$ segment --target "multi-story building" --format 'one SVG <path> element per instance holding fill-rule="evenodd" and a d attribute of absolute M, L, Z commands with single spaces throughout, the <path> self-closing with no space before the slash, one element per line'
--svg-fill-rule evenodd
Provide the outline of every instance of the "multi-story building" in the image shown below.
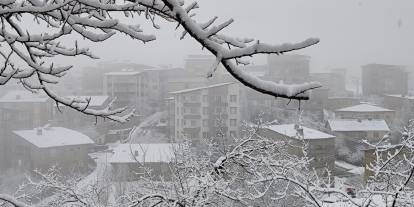
<path fill-rule="evenodd" d="M 329 97 L 327 101 L 326 109 L 330 111 L 334 111 L 334 110 L 351 106 L 356 105 L 360 103 L 360 99 L 356 97 Z"/>
<path fill-rule="evenodd" d="M 52 103 L 48 97 L 44 94 L 37 93 L 37 94 L 28 91 L 22 90 L 20 91 L 10 91 L 0 98 L 0 112 L 7 114 L 12 110 L 14 115 L 6 117 L 7 121 L 0 123 L 0 128 L 17 129 L 24 129 L 36 127 L 41 126 L 47 123 L 52 117 Z"/>
<path fill-rule="evenodd" d="M 113 72 L 105 73 L 104 80 L 104 93 L 112 98 L 116 98 L 115 107 L 122 107 L 126 106 L 131 107 L 136 109 L 138 114 L 141 113 L 143 106 L 138 105 L 146 95 L 146 90 L 148 86 L 144 85 L 144 81 L 142 75 L 141 77 L 141 72 L 137 71 L 129 71 L 126 70 L 118 72 Z"/>
<path fill-rule="evenodd" d="M 333 172 L 335 168 L 335 136 L 313 129 L 297 125 L 298 124 L 285 124 L 281 125 L 277 125 L 267 126 L 260 130 L 259 134 L 260 134 L 268 138 L 272 138 L 285 141 L 292 142 L 288 151 L 293 154 L 297 156 L 303 156 L 303 148 L 299 147 L 302 145 L 304 140 L 308 146 L 306 150 L 307 155 L 312 159 L 310 163 L 310 168 L 315 170 L 320 176 L 327 176 L 326 173 L 328 169 L 331 172 Z"/>
<path fill-rule="evenodd" d="M 389 134 L 390 130 L 385 120 L 381 119 L 369 119 L 365 120 L 359 119 L 337 119 L 333 120 L 328 120 L 326 128 L 330 131 L 330 134 L 336 135 L 336 156 L 340 159 L 358 165 L 362 165 L 364 154 L 364 150 L 366 149 L 366 145 L 361 141 L 366 140 L 371 143 L 376 143 L 383 138 Z"/>
<path fill-rule="evenodd" d="M 8 157 L 10 156 L 9 151 L 10 141 L 12 134 L 12 130 L 29 129 L 45 125 L 52 117 L 52 103 L 48 97 L 43 94 L 36 94 L 26 91 L 20 90 L 22 91 L 10 91 L 4 94 L 0 99 L 0 170 L 10 167 Z"/>
<path fill-rule="evenodd" d="M 81 91 L 76 92 L 85 95 L 93 95 L 100 94 L 104 93 L 102 85 L 104 80 L 105 73 L 116 72 L 121 70 L 127 68 L 134 71 L 143 71 L 141 70 L 152 68 L 151 66 L 144 65 L 140 64 L 125 62 L 100 62 L 96 65 L 83 68 L 78 79 L 80 79 Z M 73 83 L 70 84 L 73 85 Z"/>
<path fill-rule="evenodd" d="M 409 95 L 393 94 L 395 95 L 389 94 L 391 95 L 385 95 L 383 101 L 384 105 L 389 108 L 396 111 L 396 118 L 403 124 L 407 124 L 409 120 L 414 118 L 414 96 Z"/>
<path fill-rule="evenodd" d="M 268 60 L 269 70 L 268 79 L 277 82 L 282 81 L 285 83 L 301 83 L 309 81 L 309 73 L 310 69 L 309 65 L 310 61 L 310 57 L 308 56 L 292 54 L 293 55 L 269 55 Z"/>
<path fill-rule="evenodd" d="M 395 117 L 395 112 L 396 111 L 385 108 L 369 104 L 361 104 L 343 108 L 335 110 L 335 117 L 341 119 L 382 119 L 386 120 L 387 124 L 389 125 L 394 121 Z"/>
<path fill-rule="evenodd" d="M 146 116 L 161 110 L 164 106 L 163 98 L 166 98 L 168 84 L 167 83 L 168 69 L 157 69 L 154 68 L 150 69 L 145 69 L 140 71 L 126 70 L 115 72 L 106 73 L 104 79 L 104 94 L 108 95 L 112 98 L 117 98 L 115 105 L 118 107 L 128 106 L 135 109 L 137 114 L 140 115 Z"/>
<path fill-rule="evenodd" d="M 205 77 L 207 76 L 207 73 L 211 71 L 215 63 L 216 59 L 214 56 L 210 55 L 187 55 L 189 56 L 185 59 L 184 68 L 185 70 L 192 74 L 197 76 L 198 75 Z M 219 64 L 217 73 L 218 72 L 222 72 L 222 68 Z"/>
<path fill-rule="evenodd" d="M 331 133 L 337 137 L 337 139 L 347 139 L 351 140 L 351 139 L 359 141 L 365 139 L 372 142 L 377 141 L 384 137 L 390 130 L 385 120 L 381 119 L 336 119 L 334 120 L 328 120 L 328 127 Z"/>
<path fill-rule="evenodd" d="M 370 64 L 362 66 L 362 91 L 364 96 L 371 95 L 398 94 L 406 95 L 408 91 L 408 74 L 404 66 L 395 65 L 373 64 Z"/>
<path fill-rule="evenodd" d="M 240 123 L 240 90 L 238 85 L 234 83 L 223 83 L 208 86 L 172 92 L 173 104 L 170 108 L 174 110 L 174 120 L 172 124 L 170 121 L 170 127 L 174 128 L 174 135 L 175 141 L 180 141 L 185 137 L 190 138 L 195 145 L 200 142 L 202 138 L 206 139 L 211 138 L 227 138 L 231 136 L 238 136 Z M 224 141 L 228 139 L 220 139 L 217 141 Z"/>
<path fill-rule="evenodd" d="M 161 144 L 121 144 L 114 148 L 113 156 L 108 160 L 112 167 L 112 173 L 117 181 L 136 181 L 143 177 L 150 176 L 146 171 L 151 170 L 151 176 L 155 179 L 160 180 L 164 179 L 168 181 L 171 177 L 171 170 L 170 166 L 174 160 L 175 150 L 178 150 L 178 144 L 165 143 Z M 144 165 L 148 169 L 143 168 Z"/>
<path fill-rule="evenodd" d="M 338 72 L 330 72 L 326 73 L 311 73 L 310 76 L 310 80 L 318 82 L 322 85 L 322 89 L 328 89 L 329 91 L 329 96 L 343 96 L 347 94 L 348 92 L 346 91 L 345 82 L 345 77 L 342 73 Z"/>

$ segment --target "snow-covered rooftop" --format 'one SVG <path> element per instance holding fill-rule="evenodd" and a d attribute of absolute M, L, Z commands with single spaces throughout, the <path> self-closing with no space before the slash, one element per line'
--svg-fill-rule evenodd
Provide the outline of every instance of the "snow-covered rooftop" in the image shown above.
<path fill-rule="evenodd" d="M 7 103 L 26 102 L 34 102 L 32 103 L 46 102 L 48 101 L 48 97 L 44 94 L 37 93 L 33 93 L 29 91 L 25 90 L 13 90 L 15 91 L 10 91 L 1 97 L 0 100 L 1 103 Z"/>
<path fill-rule="evenodd" d="M 295 124 L 284 124 L 282 125 L 273 125 L 265 127 L 266 128 L 288 137 L 295 138 L 299 138 L 299 133 L 297 129 L 295 128 Z M 303 138 L 306 139 L 319 139 L 334 138 L 335 136 L 326 133 L 313 129 L 301 126 L 300 126 L 303 130 Z"/>
<path fill-rule="evenodd" d="M 37 128 L 30 130 L 21 130 L 13 131 L 14 133 L 27 141 L 40 148 L 44 148 L 64 146 L 77 145 L 93 144 L 94 142 L 87 136 L 79 132 L 69 129 L 61 127 L 47 127 L 45 128 Z M 40 134 L 38 130 L 42 130 Z"/>
<path fill-rule="evenodd" d="M 369 104 L 359 104 L 354 106 L 342 108 L 335 111 L 342 112 L 390 112 L 394 110 L 392 110 L 381 107 Z"/>
<path fill-rule="evenodd" d="M 119 71 L 115 72 L 110 72 L 104 74 L 107 76 L 122 76 L 137 75 L 141 73 L 141 71 Z"/>
<path fill-rule="evenodd" d="M 169 93 L 173 94 L 177 94 L 190 92 L 200 90 L 212 88 L 217 87 L 229 85 L 233 84 L 235 83 L 232 82 L 228 83 L 223 83 L 211 85 L 203 87 L 199 87 L 195 88 L 187 89 L 171 92 Z"/>
<path fill-rule="evenodd" d="M 414 100 L 414 96 L 410 95 L 393 94 L 387 94 L 386 96 L 392 97 L 405 99 Z"/>
<path fill-rule="evenodd" d="M 335 120 L 328 120 L 328 123 L 332 131 L 342 132 L 353 131 L 390 131 L 389 127 L 388 126 L 385 121 L 386 120 L 378 119 L 375 120 L 371 119 L 372 120 L 366 119 L 362 120 L 354 119 L 339 119 Z"/>
<path fill-rule="evenodd" d="M 142 163 L 147 162 L 147 163 L 154 162 L 164 162 L 166 163 L 171 162 L 174 157 L 174 151 L 178 146 L 177 144 L 165 143 L 160 144 L 121 144 L 114 148 L 114 152 L 113 156 L 109 160 L 110 163 L 134 163 L 138 161 Z"/>

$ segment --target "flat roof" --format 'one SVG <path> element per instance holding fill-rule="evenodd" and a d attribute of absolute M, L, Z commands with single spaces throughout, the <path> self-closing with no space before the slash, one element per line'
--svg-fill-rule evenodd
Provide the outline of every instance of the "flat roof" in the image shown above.
<path fill-rule="evenodd" d="M 134 163 L 138 161 L 142 163 L 147 162 L 147 163 L 158 162 L 162 162 L 166 163 L 171 162 L 174 158 L 174 150 L 180 146 L 178 144 L 166 143 L 161 143 L 159 144 L 121 144 L 114 148 L 114 153 L 110 159 L 108 163 Z"/>
<path fill-rule="evenodd" d="M 273 131 L 291 138 L 297 138 L 297 139 L 301 138 L 298 131 L 295 127 L 298 127 L 294 125 L 296 124 L 285 124 L 281 125 L 273 125 L 265 127 L 266 128 Z M 320 139 L 335 138 L 335 136 L 313 129 L 301 126 L 300 126 L 303 130 L 303 139 Z"/>
<path fill-rule="evenodd" d="M 199 87 L 195 88 L 187 89 L 171 92 L 169 93 L 171 94 L 175 94 L 184 93 L 200 90 L 212 88 L 216 87 L 220 87 L 222 86 L 234 84 L 233 82 L 229 83 L 224 83 L 211 85 L 203 87 Z"/>
<path fill-rule="evenodd" d="M 381 107 L 370 104 L 359 104 L 357 105 L 356 105 L 339 109 L 338 109 L 335 111 L 342 112 L 392 112 L 393 110 L 388 109 Z"/>
<path fill-rule="evenodd" d="M 331 131 L 343 132 L 358 131 L 390 131 L 390 130 L 385 120 L 381 119 L 362 119 L 364 120 L 358 119 L 338 119 L 334 120 L 328 120 L 328 123 L 331 129 Z"/>
<path fill-rule="evenodd" d="M 93 144 L 94 142 L 87 136 L 77 131 L 61 127 L 47 127 L 43 128 L 37 128 L 29 130 L 17 130 L 12 132 L 39 148 L 44 148 L 64 146 L 77 145 Z M 41 133 L 38 133 L 38 130 L 41 130 Z"/>

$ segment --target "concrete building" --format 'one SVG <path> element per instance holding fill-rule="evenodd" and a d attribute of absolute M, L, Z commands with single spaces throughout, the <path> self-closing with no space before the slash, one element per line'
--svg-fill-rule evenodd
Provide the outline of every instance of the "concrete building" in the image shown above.
<path fill-rule="evenodd" d="M 307 154 L 312 160 L 310 164 L 310 168 L 314 168 L 320 176 L 326 176 L 326 170 L 333 172 L 335 165 L 335 136 L 316 130 L 309 128 L 293 124 L 285 124 L 283 125 L 276 125 L 268 126 L 262 129 L 259 133 L 264 136 L 269 138 L 273 138 L 279 140 L 284 140 L 290 142 L 292 147 L 288 150 L 293 154 L 299 156 L 303 156 L 302 148 L 294 146 L 302 146 L 303 139 L 308 145 Z"/>
<path fill-rule="evenodd" d="M 17 90 L 6 92 L 0 99 L 0 170 L 9 168 L 10 166 L 9 160 L 5 158 L 9 156 L 8 151 L 9 153 L 10 140 L 12 136 L 12 130 L 29 129 L 45 125 L 48 121 L 52 119 L 52 103 L 46 95 L 42 94 L 34 94 L 28 91 Z"/>
<path fill-rule="evenodd" d="M 394 121 L 395 117 L 395 112 L 396 111 L 385 108 L 369 104 L 361 104 L 343 108 L 335 110 L 335 117 L 339 119 L 382 119 L 386 120 L 387 124 L 389 125 Z"/>
<path fill-rule="evenodd" d="M 216 60 L 215 56 L 211 55 L 187 55 L 189 56 L 185 59 L 184 66 L 184 70 L 185 70 L 195 76 L 198 76 L 207 77 L 207 75 L 212 69 L 216 61 Z M 219 63 L 219 65 L 215 73 L 222 73 L 224 72 L 223 68 Z"/>
<path fill-rule="evenodd" d="M 366 148 L 365 144 L 361 141 L 366 140 L 371 143 L 376 143 L 385 136 L 388 136 L 390 130 L 385 120 L 379 119 L 364 120 L 358 119 L 338 119 L 334 120 L 328 120 L 326 128 L 330 131 L 330 133 L 336 136 L 336 141 L 335 145 L 337 158 L 344 161 L 357 165 L 362 166 L 363 162 L 364 155 L 364 151 Z"/>
<path fill-rule="evenodd" d="M 334 111 L 338 109 L 348 107 L 359 104 L 360 103 L 360 99 L 355 97 L 329 97 L 327 101 L 326 109 L 330 111 Z"/>
<path fill-rule="evenodd" d="M 103 94 L 103 86 L 105 73 L 115 72 L 120 71 L 123 69 L 128 69 L 132 71 L 141 71 L 145 69 L 153 68 L 151 66 L 133 63 L 125 62 L 99 62 L 94 66 L 90 66 L 82 68 L 79 78 L 81 82 L 80 85 L 82 90 L 77 92 L 83 95 L 90 95 Z"/>
<path fill-rule="evenodd" d="M 179 146 L 176 144 L 121 144 L 114 148 L 113 154 L 109 161 L 112 167 L 112 172 L 117 181 L 136 181 L 143 177 L 151 176 L 148 173 L 150 170 L 152 177 L 158 180 L 167 180 L 171 179 L 171 171 L 170 166 L 174 160 L 175 156 L 174 152 Z"/>
<path fill-rule="evenodd" d="M 329 96 L 344 96 L 348 94 L 346 90 L 345 83 L 345 77 L 342 73 L 338 72 L 328 72 L 324 73 L 310 73 L 310 80 L 318 82 L 322 85 L 322 89 L 328 89 L 329 91 Z"/>
<path fill-rule="evenodd" d="M 94 116 L 90 116 L 80 113 L 77 111 L 61 104 L 57 108 L 56 104 L 53 109 L 53 120 L 57 125 L 62 126 L 68 127 L 73 129 L 82 128 L 86 126 L 91 126 L 97 124 Z M 83 100 L 91 99 L 88 105 L 88 109 L 101 110 L 105 109 L 108 105 L 110 101 L 109 96 L 103 95 L 96 95 L 92 96 L 67 96 L 66 98 L 73 99 L 71 98 L 85 99 Z M 84 103 L 85 107 L 88 104 Z"/>
<path fill-rule="evenodd" d="M 400 120 L 401 125 L 402 124 L 407 124 L 409 120 L 414 118 L 414 96 L 409 95 L 405 95 L 395 94 L 394 95 L 390 94 L 388 95 L 384 95 L 383 100 L 384 105 L 389 108 L 396 111 L 396 119 Z"/>
<path fill-rule="evenodd" d="M 19 129 L 26 129 L 40 126 L 46 124 L 52 117 L 52 103 L 50 99 L 44 94 L 35 94 L 25 90 L 17 91 L 10 91 L 0 98 L 0 113 L 8 113 L 13 110 L 13 115 L 9 116 L 5 115 L 8 121 L 0 123 L 0 128 Z"/>
<path fill-rule="evenodd" d="M 89 159 L 88 150 L 94 142 L 87 136 L 76 131 L 61 127 L 45 127 L 41 128 L 36 128 L 28 130 L 19 130 L 13 131 L 14 135 L 10 141 L 9 149 L 8 151 L 10 154 L 9 158 L 12 162 L 12 166 L 16 169 L 22 170 L 47 169 L 53 166 L 56 166 L 65 170 L 69 170 L 82 169 L 87 166 Z"/>
<path fill-rule="evenodd" d="M 310 69 L 309 65 L 310 61 L 310 56 L 298 55 L 294 54 L 288 55 L 268 55 L 268 62 L 269 70 L 268 79 L 277 82 L 282 81 L 285 83 L 301 83 L 309 81 L 309 73 Z"/>
<path fill-rule="evenodd" d="M 395 94 L 400 94 L 405 95 L 408 91 L 408 74 L 404 66 L 395 65 L 373 64 L 370 64 L 362 66 L 362 91 L 364 96 L 374 95 Z"/>
<path fill-rule="evenodd" d="M 335 135 L 339 139 L 347 139 L 360 140 L 365 139 L 369 141 L 377 141 L 383 137 L 390 132 L 390 130 L 385 120 L 381 119 L 370 119 L 372 120 L 364 119 L 366 120 L 358 119 L 338 119 L 334 120 L 328 120 L 328 129 L 330 130 L 331 134 Z"/>
<path fill-rule="evenodd" d="M 222 83 L 208 86 L 172 92 L 171 94 L 173 98 L 169 109 L 174 109 L 174 116 L 172 123 L 170 120 L 170 127 L 174 129 L 174 139 L 179 142 L 185 137 L 190 138 L 195 145 L 200 142 L 202 138 L 207 139 L 213 137 L 217 138 L 221 136 L 226 138 L 230 136 L 238 136 L 240 124 L 240 90 L 238 84 L 232 83 Z M 217 141 L 226 141 L 221 139 Z"/>
<path fill-rule="evenodd" d="M 135 109 L 137 114 L 144 116 L 147 116 L 165 108 L 163 100 L 167 97 L 169 85 L 168 82 L 169 78 L 168 76 L 176 70 L 170 69 L 151 68 L 149 69 L 145 69 L 138 71 L 128 70 L 106 73 L 104 79 L 104 94 L 109 96 L 112 98 L 116 97 L 117 99 L 115 103 L 117 107 L 121 107 L 128 106 Z"/>

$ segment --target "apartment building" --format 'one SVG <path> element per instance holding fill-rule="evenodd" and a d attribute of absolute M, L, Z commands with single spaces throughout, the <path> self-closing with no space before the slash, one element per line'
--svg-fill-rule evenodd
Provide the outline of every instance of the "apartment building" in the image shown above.
<path fill-rule="evenodd" d="M 404 66 L 395 65 L 373 64 L 370 64 L 362 66 L 362 91 L 364 96 L 371 95 L 398 94 L 407 94 L 408 90 L 408 74 Z"/>
<path fill-rule="evenodd" d="M 146 116 L 160 110 L 163 106 L 163 99 L 166 95 L 165 92 L 166 83 L 163 69 L 145 69 L 140 71 L 128 70 L 124 70 L 117 72 L 113 72 L 105 73 L 104 80 L 104 93 L 112 98 L 116 98 L 115 107 L 122 107 L 127 106 L 136 110 L 136 114 Z"/>
<path fill-rule="evenodd" d="M 35 94 L 25 90 L 13 90 L 5 93 L 0 99 L 0 170 L 10 168 L 10 160 L 6 159 L 7 155 L 12 137 L 12 130 L 31 129 L 31 128 L 45 125 L 52 117 L 52 103 L 48 97 L 44 94 Z"/>
<path fill-rule="evenodd" d="M 219 139 L 221 137 L 226 138 L 233 136 L 238 136 L 240 124 L 240 90 L 238 84 L 232 83 L 222 83 L 220 84 L 210 85 L 208 86 L 177 91 L 171 93 L 173 99 L 170 100 L 170 109 L 174 109 L 174 113 L 173 123 L 170 122 L 170 127 L 174 129 L 174 138 L 177 142 L 182 141 L 184 137 L 190 138 L 194 144 L 200 143 L 201 139 L 216 138 L 220 141 L 223 141 L 227 139 Z"/>
<path fill-rule="evenodd" d="M 395 115 L 395 111 L 393 110 L 370 104 L 362 103 L 364 104 L 360 104 L 352 106 L 339 109 L 338 108 L 335 112 L 335 117 L 341 119 L 382 119 L 386 120 L 387 124 L 389 125 L 394 121 Z"/>
<path fill-rule="evenodd" d="M 268 55 L 268 65 L 269 69 L 268 74 L 268 78 L 273 81 L 279 82 L 280 81 L 291 84 L 294 83 L 301 83 L 309 81 L 309 75 L 310 67 L 309 65 L 310 61 L 310 57 L 303 55 L 291 54 L 289 55 Z"/>
<path fill-rule="evenodd" d="M 263 135 L 263 136 L 277 140 L 285 141 L 290 142 L 290 146 L 288 150 L 291 154 L 298 156 L 303 156 L 303 149 L 299 146 L 303 146 L 303 142 L 307 143 L 306 154 L 312 159 L 310 163 L 310 168 L 315 170 L 320 176 L 327 177 L 326 170 L 333 172 L 335 167 L 335 136 L 313 129 L 295 124 L 284 124 L 282 125 L 275 125 L 267 126 L 262 129 L 260 129 L 259 134 Z"/>

